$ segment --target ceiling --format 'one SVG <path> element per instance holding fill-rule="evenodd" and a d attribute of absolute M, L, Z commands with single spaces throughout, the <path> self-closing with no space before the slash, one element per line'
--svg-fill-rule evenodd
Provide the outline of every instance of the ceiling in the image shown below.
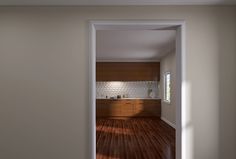
<path fill-rule="evenodd" d="M 164 56 L 175 49 L 175 44 L 176 30 L 98 30 L 96 34 L 96 53 L 97 61 L 129 61 L 133 62 L 138 61 L 159 61 Z"/>
<path fill-rule="evenodd" d="M 91 5 L 89 6 L 96 5 L 226 5 L 224 4 L 229 5 L 236 4 L 236 0 L 0 0 L 0 5 L 7 5 L 7 6 L 11 5 L 15 6 L 19 5 L 24 6 L 31 5 L 29 6 L 36 5 L 40 5 L 38 6 L 47 5 L 54 5 L 58 6 L 63 5 L 67 5 L 72 6 L 77 5 Z"/>

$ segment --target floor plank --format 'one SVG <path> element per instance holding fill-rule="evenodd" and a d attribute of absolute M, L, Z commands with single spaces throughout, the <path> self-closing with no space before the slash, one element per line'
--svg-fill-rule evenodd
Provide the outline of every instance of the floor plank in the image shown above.
<path fill-rule="evenodd" d="M 175 130 L 159 118 L 142 118 L 120 119 L 116 119 L 98 118 L 96 122 L 96 158 L 99 159 L 175 159 Z"/>

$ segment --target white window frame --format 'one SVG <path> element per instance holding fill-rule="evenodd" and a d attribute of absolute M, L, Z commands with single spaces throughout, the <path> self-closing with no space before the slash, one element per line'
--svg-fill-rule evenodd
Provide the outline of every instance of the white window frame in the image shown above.
<path fill-rule="evenodd" d="M 164 98 L 163 101 L 169 104 L 171 103 L 171 90 L 172 92 L 171 88 L 172 90 L 171 85 L 171 73 L 169 72 L 165 72 L 164 75 L 164 79 L 163 77 L 164 81 L 163 79 L 164 83 L 163 81 L 164 92 L 164 96 L 163 94 Z M 170 82 L 169 80 L 170 84 L 170 92 L 169 99 L 167 99 L 167 78 L 168 74 L 170 78 Z"/>

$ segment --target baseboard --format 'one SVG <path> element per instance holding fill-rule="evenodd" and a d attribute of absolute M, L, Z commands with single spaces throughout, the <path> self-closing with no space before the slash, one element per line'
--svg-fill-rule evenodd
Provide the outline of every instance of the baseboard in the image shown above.
<path fill-rule="evenodd" d="M 161 121 L 162 120 L 175 129 L 176 129 L 176 128 L 175 124 L 171 123 L 170 121 L 163 117 L 161 117 Z"/>

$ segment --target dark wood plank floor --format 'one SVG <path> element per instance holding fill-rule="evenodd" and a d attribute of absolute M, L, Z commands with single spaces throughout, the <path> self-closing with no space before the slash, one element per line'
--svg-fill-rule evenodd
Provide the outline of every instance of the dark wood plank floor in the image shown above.
<path fill-rule="evenodd" d="M 120 119 L 112 119 L 98 118 L 96 124 L 97 122 L 96 131 L 96 158 L 99 159 L 175 159 L 175 130 L 164 122 L 158 118 L 142 118 Z"/>

